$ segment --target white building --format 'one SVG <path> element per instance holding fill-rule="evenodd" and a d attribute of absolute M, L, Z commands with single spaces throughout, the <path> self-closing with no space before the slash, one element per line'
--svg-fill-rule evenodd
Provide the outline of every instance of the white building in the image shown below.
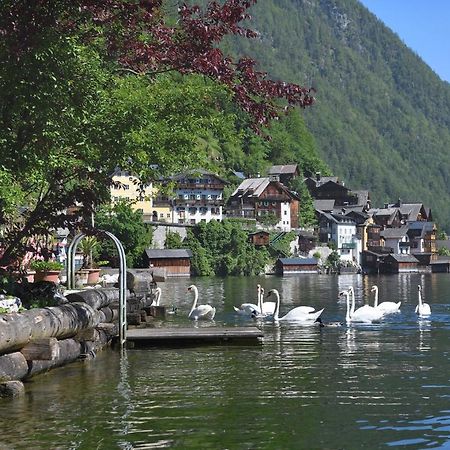
<path fill-rule="evenodd" d="M 171 181 L 175 182 L 174 197 L 172 204 L 172 215 L 174 223 L 197 224 L 201 222 L 208 222 L 213 219 L 220 221 L 223 219 L 223 190 L 227 182 L 213 173 L 199 169 L 172 177 Z"/>

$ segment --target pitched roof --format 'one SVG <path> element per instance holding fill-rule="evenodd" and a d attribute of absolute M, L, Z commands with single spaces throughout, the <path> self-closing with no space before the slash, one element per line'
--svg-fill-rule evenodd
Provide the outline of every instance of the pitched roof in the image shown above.
<path fill-rule="evenodd" d="M 387 258 L 391 258 L 395 260 L 400 263 L 416 263 L 420 262 L 412 255 L 406 254 L 391 254 L 387 256 Z"/>
<path fill-rule="evenodd" d="M 269 169 L 268 174 L 270 175 L 285 174 L 295 174 L 297 170 L 297 164 L 290 164 L 286 165 L 275 165 L 270 168 Z"/>
<path fill-rule="evenodd" d="M 205 175 L 214 177 L 220 181 L 225 184 L 228 184 L 228 182 L 214 173 L 200 168 L 201 169 L 192 169 L 185 172 L 180 173 L 173 175 L 173 176 L 169 178 L 173 180 L 178 180 L 183 179 L 190 176 L 196 177 L 197 176 L 205 176 Z"/>
<path fill-rule="evenodd" d="M 313 203 L 315 209 L 320 211 L 329 212 L 333 211 L 335 203 L 334 199 L 329 200 L 325 199 L 327 200 L 314 200 Z"/>
<path fill-rule="evenodd" d="M 380 236 L 386 239 L 398 239 L 402 238 L 407 235 L 408 227 L 406 226 L 398 228 L 387 228 L 384 230 L 380 231 Z"/>
<path fill-rule="evenodd" d="M 259 197 L 267 186 L 268 186 L 271 180 L 267 177 L 263 177 L 259 178 L 251 178 L 243 180 L 241 183 L 232 194 L 231 196 L 238 196 Z"/>
<path fill-rule="evenodd" d="M 156 259 L 177 258 L 191 258 L 193 255 L 191 250 L 187 249 L 146 249 L 145 252 L 149 259 Z"/>
<path fill-rule="evenodd" d="M 317 265 L 319 261 L 315 258 L 279 258 L 278 260 L 284 265 Z"/>
<path fill-rule="evenodd" d="M 369 200 L 369 191 L 367 190 L 354 190 L 350 192 L 356 195 L 358 199 L 358 205 L 365 206 L 366 206 Z"/>

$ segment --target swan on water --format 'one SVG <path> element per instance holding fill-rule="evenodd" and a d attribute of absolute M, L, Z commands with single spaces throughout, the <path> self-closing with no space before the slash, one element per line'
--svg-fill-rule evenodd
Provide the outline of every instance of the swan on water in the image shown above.
<path fill-rule="evenodd" d="M 273 315 L 275 311 L 276 306 L 276 302 L 269 302 L 264 300 L 264 288 L 261 288 L 261 290 L 259 300 L 260 309 L 263 316 Z"/>
<path fill-rule="evenodd" d="M 388 301 L 382 302 L 378 305 L 378 287 L 374 284 L 371 289 L 371 292 L 375 292 L 375 294 L 374 307 L 383 311 L 384 311 L 384 314 L 388 314 L 392 313 L 399 312 L 401 304 L 401 302 L 396 302 L 398 303 Z"/>
<path fill-rule="evenodd" d="M 249 303 L 244 303 L 239 306 L 240 307 L 233 306 L 234 309 L 238 314 L 248 316 L 252 316 L 256 315 L 257 316 L 261 314 L 261 289 L 262 289 L 260 284 L 258 284 L 257 287 L 257 303 L 259 304 Z"/>
<path fill-rule="evenodd" d="M 278 290 L 273 289 L 268 292 L 267 298 L 272 294 L 274 294 L 276 298 L 276 305 L 275 310 L 273 316 L 273 321 L 291 321 L 313 323 L 319 318 L 322 313 L 324 309 L 316 311 L 314 307 L 306 306 L 299 306 L 294 308 L 287 313 L 283 317 L 279 317 L 280 301 L 280 296 Z"/>
<path fill-rule="evenodd" d="M 350 287 L 347 291 L 343 291 L 346 298 L 347 311 L 346 312 L 346 323 L 356 322 L 371 323 L 380 320 L 384 314 L 384 312 L 373 307 L 368 305 L 365 305 L 355 310 L 355 299 L 353 287 Z M 351 306 L 350 303 L 350 296 L 351 298 Z"/>
<path fill-rule="evenodd" d="M 431 315 L 431 308 L 429 304 L 422 301 L 422 290 L 420 285 L 418 285 L 418 305 L 416 306 L 415 313 L 419 315 L 420 317 L 427 316 Z"/>
<path fill-rule="evenodd" d="M 198 299 L 198 288 L 194 285 L 190 285 L 187 290 L 194 292 L 194 300 L 188 317 L 193 320 L 211 320 L 214 318 L 216 311 L 215 307 L 208 304 L 204 305 L 197 305 Z"/>
<path fill-rule="evenodd" d="M 155 296 L 153 300 L 151 305 L 149 306 L 159 306 L 160 304 L 161 292 L 161 288 L 159 287 L 158 286 L 155 290 Z"/>

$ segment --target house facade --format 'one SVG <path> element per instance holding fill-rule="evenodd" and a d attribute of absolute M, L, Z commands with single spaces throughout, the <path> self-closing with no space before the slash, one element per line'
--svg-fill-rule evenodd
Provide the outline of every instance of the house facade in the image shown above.
<path fill-rule="evenodd" d="M 148 268 L 156 267 L 154 268 L 164 269 L 166 276 L 173 277 L 190 276 L 190 261 L 192 257 L 192 253 L 191 250 L 181 249 L 166 249 L 162 250 L 152 249 L 146 249 L 144 256 L 144 260 Z"/>
<path fill-rule="evenodd" d="M 300 173 L 297 164 L 290 164 L 286 165 L 276 165 L 269 168 L 268 173 L 269 178 L 278 180 L 285 185 L 288 185 L 290 181 L 298 177 Z"/>
<path fill-rule="evenodd" d="M 170 180 L 174 185 L 174 197 L 168 200 L 172 208 L 172 219 L 174 223 L 185 224 L 197 224 L 201 222 L 208 222 L 214 219 L 220 221 L 223 219 L 223 191 L 227 182 L 214 173 L 199 169 L 185 173 L 173 176 Z"/>
<path fill-rule="evenodd" d="M 409 227 L 403 226 L 399 228 L 387 228 L 380 232 L 380 237 L 382 238 L 383 246 L 391 249 L 391 253 L 396 254 L 410 254 L 410 241 L 407 232 Z"/>
<path fill-rule="evenodd" d="M 298 228 L 299 199 L 298 196 L 287 188 L 281 183 L 264 176 L 263 178 L 252 178 L 244 180 L 232 194 L 229 199 L 227 205 L 227 215 L 231 217 L 239 217 L 263 221 L 265 217 L 272 216 L 279 220 L 274 227 L 284 231 L 289 231 L 293 228 Z"/>

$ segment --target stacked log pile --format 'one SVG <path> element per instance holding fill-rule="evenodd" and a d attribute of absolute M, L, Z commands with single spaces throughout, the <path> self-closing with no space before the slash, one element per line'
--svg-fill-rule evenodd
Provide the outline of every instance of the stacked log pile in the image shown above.
<path fill-rule="evenodd" d="M 80 359 L 93 357 L 98 350 L 111 343 L 112 339 L 118 335 L 119 293 L 118 288 L 101 288 L 78 291 L 67 295 L 68 303 L 59 306 L 33 309 L 19 313 L 0 314 L 0 392 L 7 391 L 12 396 L 21 391 L 13 381 L 25 380 L 35 375 Z M 142 272 L 137 274 L 129 273 L 127 277 L 127 318 L 130 324 L 144 324 L 153 319 L 150 315 L 154 307 L 150 307 L 153 297 L 152 291 L 155 286 L 150 273 Z M 160 309 L 153 314 L 161 317 L 164 308 Z"/>

